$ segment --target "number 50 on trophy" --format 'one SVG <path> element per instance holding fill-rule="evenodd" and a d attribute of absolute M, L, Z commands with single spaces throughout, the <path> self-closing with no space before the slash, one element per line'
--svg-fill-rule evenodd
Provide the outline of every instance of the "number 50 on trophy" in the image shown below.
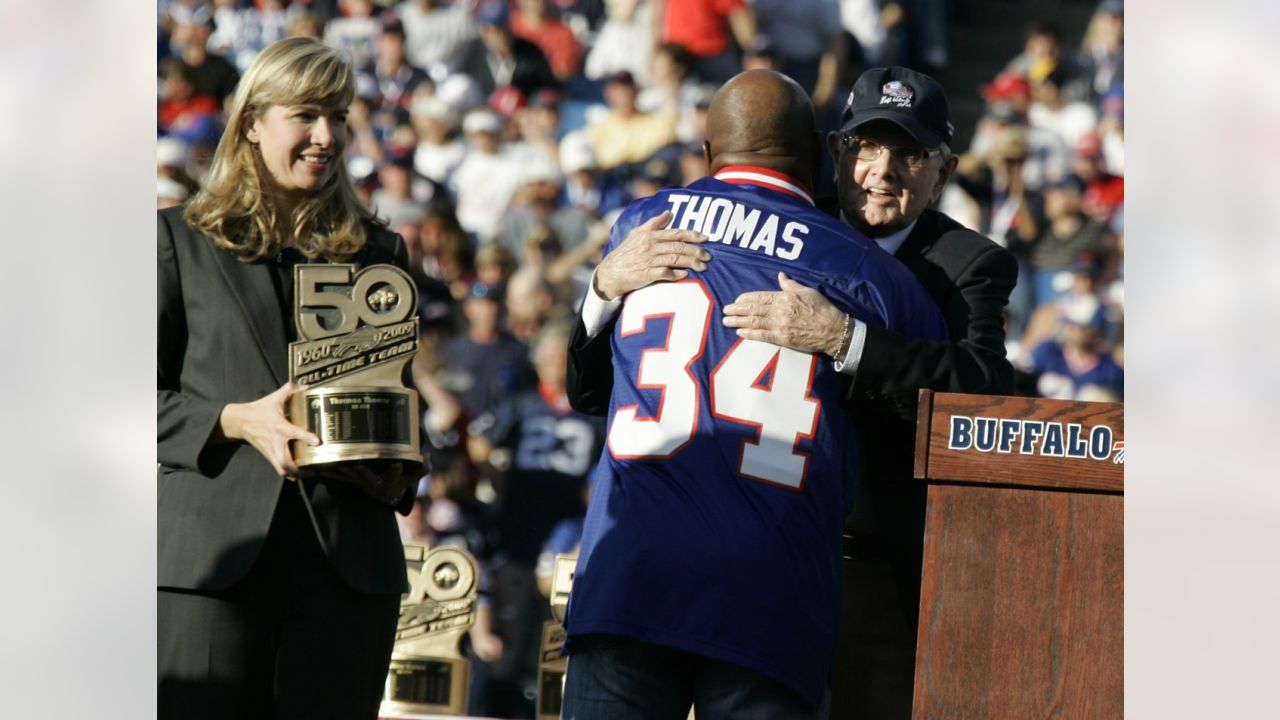
<path fill-rule="evenodd" d="M 295 323 L 299 340 L 290 344 L 290 380 L 308 387 L 291 397 L 290 419 L 316 434 L 322 442 L 315 447 L 293 442 L 293 458 L 300 467 L 341 462 L 383 460 L 423 464 L 419 448 L 419 419 L 417 390 L 402 383 L 403 368 L 415 355 L 418 345 L 417 291 L 408 273 L 387 264 L 369 266 L 358 272 L 352 264 L 299 264 L 294 267 L 295 297 Z"/>

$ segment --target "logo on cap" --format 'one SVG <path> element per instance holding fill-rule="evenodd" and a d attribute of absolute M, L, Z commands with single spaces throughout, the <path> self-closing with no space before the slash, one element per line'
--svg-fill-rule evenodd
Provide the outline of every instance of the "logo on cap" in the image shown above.
<path fill-rule="evenodd" d="M 914 93 L 911 87 L 901 82 L 896 80 L 884 84 L 881 89 L 882 93 L 880 100 L 881 105 L 893 103 L 902 108 L 908 108 L 912 106 L 912 101 Z"/>

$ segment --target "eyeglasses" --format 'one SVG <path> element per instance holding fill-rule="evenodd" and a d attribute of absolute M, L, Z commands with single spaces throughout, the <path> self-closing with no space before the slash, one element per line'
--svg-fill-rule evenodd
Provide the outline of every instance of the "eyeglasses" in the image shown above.
<path fill-rule="evenodd" d="M 886 149 L 890 152 L 890 158 L 899 162 L 912 172 L 920 170 L 929 158 L 942 152 L 941 148 L 929 149 L 921 147 L 899 146 L 889 146 L 874 141 L 849 134 L 845 134 L 840 139 L 845 148 L 855 147 L 857 160 L 865 162 L 875 162 Z"/>

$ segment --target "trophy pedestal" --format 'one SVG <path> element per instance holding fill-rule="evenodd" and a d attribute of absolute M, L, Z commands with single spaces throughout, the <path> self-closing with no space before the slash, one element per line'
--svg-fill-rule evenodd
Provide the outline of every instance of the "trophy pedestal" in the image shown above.
<path fill-rule="evenodd" d="M 425 460 L 418 450 L 419 422 L 416 391 L 403 388 L 371 385 L 325 385 L 300 391 L 291 398 L 291 418 L 321 438 L 321 444 L 313 447 L 295 441 L 293 449 L 294 462 L 300 467 L 344 462 L 378 460 L 397 460 L 421 466 Z"/>

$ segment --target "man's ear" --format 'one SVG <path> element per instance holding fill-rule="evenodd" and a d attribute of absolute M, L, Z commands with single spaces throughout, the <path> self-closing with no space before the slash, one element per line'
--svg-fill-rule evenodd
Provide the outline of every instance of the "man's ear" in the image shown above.
<path fill-rule="evenodd" d="M 709 140 L 705 140 L 702 144 L 702 150 L 705 162 L 709 168 L 712 161 L 711 148 Z"/>
<path fill-rule="evenodd" d="M 829 132 L 826 137 L 828 150 L 834 164 L 838 163 L 839 153 L 839 133 L 835 132 Z"/>

